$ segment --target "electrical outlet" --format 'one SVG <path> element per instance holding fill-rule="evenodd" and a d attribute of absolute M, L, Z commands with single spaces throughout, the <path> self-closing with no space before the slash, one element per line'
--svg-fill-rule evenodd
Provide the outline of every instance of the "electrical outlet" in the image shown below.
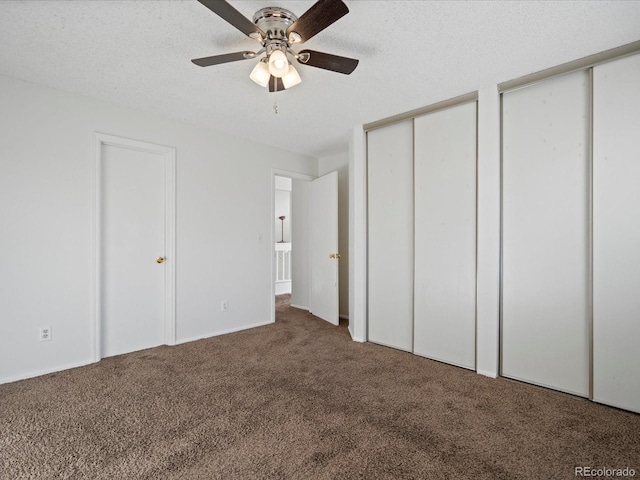
<path fill-rule="evenodd" d="M 221 311 L 224 312 L 228 312 L 229 308 L 229 304 L 228 300 L 223 300 L 221 303 Z"/>
<path fill-rule="evenodd" d="M 46 341 L 50 341 L 52 338 L 52 331 L 50 326 L 46 327 L 44 327 L 39 329 L 39 338 L 41 342 Z"/>

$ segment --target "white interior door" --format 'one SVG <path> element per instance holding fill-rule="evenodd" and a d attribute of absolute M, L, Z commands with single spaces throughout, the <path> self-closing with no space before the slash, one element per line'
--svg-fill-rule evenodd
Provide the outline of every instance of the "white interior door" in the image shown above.
<path fill-rule="evenodd" d="M 594 171 L 593 210 L 593 279 L 593 397 L 595 401 L 634 411 L 640 412 L 640 349 L 637 344 L 640 337 L 640 207 L 640 144 L 638 137 L 640 127 L 640 55 L 636 55 L 594 67 L 594 133 L 593 167 Z"/>
<path fill-rule="evenodd" d="M 101 155 L 101 273 L 101 356 L 106 357 L 157 346 L 165 343 L 165 264 L 156 262 L 158 257 L 165 257 L 165 155 L 127 147 L 103 144 Z"/>
<path fill-rule="evenodd" d="M 310 195 L 310 274 L 310 288 L 309 309 L 312 314 L 335 325 L 339 325 L 338 266 L 339 262 L 338 241 L 338 172 L 334 171 L 311 182 Z"/>
<path fill-rule="evenodd" d="M 415 119 L 414 127 L 415 147 L 415 228 L 414 353 L 470 369 L 475 369 L 476 303 L 476 103 L 472 102 L 428 114 Z"/>

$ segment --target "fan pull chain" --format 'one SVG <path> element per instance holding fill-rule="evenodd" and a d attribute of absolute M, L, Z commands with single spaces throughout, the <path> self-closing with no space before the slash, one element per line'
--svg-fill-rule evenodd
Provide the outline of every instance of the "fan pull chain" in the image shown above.
<path fill-rule="evenodd" d="M 274 113 L 277 114 L 278 114 L 277 96 L 277 90 L 275 93 L 275 100 L 273 105 Z"/>

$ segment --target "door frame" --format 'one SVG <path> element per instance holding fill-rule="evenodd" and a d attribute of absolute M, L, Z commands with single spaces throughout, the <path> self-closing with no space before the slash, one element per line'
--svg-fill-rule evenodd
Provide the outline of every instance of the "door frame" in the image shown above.
<path fill-rule="evenodd" d="M 269 244 L 271 262 L 270 277 L 270 289 L 271 293 L 270 300 L 270 322 L 275 323 L 275 289 L 276 271 L 274 246 L 276 242 L 275 221 L 272 220 L 275 218 L 275 177 L 278 176 L 290 178 L 294 180 L 301 180 L 310 182 L 316 179 L 316 176 L 308 175 L 275 168 L 271 168 L 271 207 L 270 211 L 271 215 L 270 226 L 270 246 Z"/>
<path fill-rule="evenodd" d="M 96 362 L 101 360 L 102 314 L 102 241 L 102 146 L 106 145 L 146 152 L 162 156 L 165 164 L 165 254 L 164 309 L 164 342 L 168 345 L 175 345 L 176 341 L 175 289 L 176 263 L 176 152 L 175 148 L 102 133 L 94 131 L 93 138 L 94 153 L 92 194 L 93 198 L 92 221 L 92 283 L 91 294 L 93 341 L 93 357 Z"/>

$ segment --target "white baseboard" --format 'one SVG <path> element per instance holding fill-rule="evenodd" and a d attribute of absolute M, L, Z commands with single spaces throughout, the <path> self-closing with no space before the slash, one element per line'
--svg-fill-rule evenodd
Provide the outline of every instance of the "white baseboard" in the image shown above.
<path fill-rule="evenodd" d="M 492 378 L 497 378 L 498 376 L 496 373 L 488 371 L 482 370 L 477 370 L 477 372 L 480 376 L 481 375 Z"/>
<path fill-rule="evenodd" d="M 51 368 L 36 371 L 23 374 L 17 376 L 0 379 L 0 384 L 9 383 L 13 382 L 27 379 L 58 372 L 74 368 L 76 368 L 96 363 L 92 360 L 84 362 L 80 362 L 69 364 L 67 364 Z"/>
<path fill-rule="evenodd" d="M 228 329 L 214 332 L 198 336 L 191 337 L 184 339 L 180 339 L 176 341 L 176 345 L 182 344 L 190 342 L 204 339 L 227 334 L 259 327 L 274 323 L 273 321 L 270 320 L 263 322 L 261 322 L 245 326 L 235 327 Z"/>

